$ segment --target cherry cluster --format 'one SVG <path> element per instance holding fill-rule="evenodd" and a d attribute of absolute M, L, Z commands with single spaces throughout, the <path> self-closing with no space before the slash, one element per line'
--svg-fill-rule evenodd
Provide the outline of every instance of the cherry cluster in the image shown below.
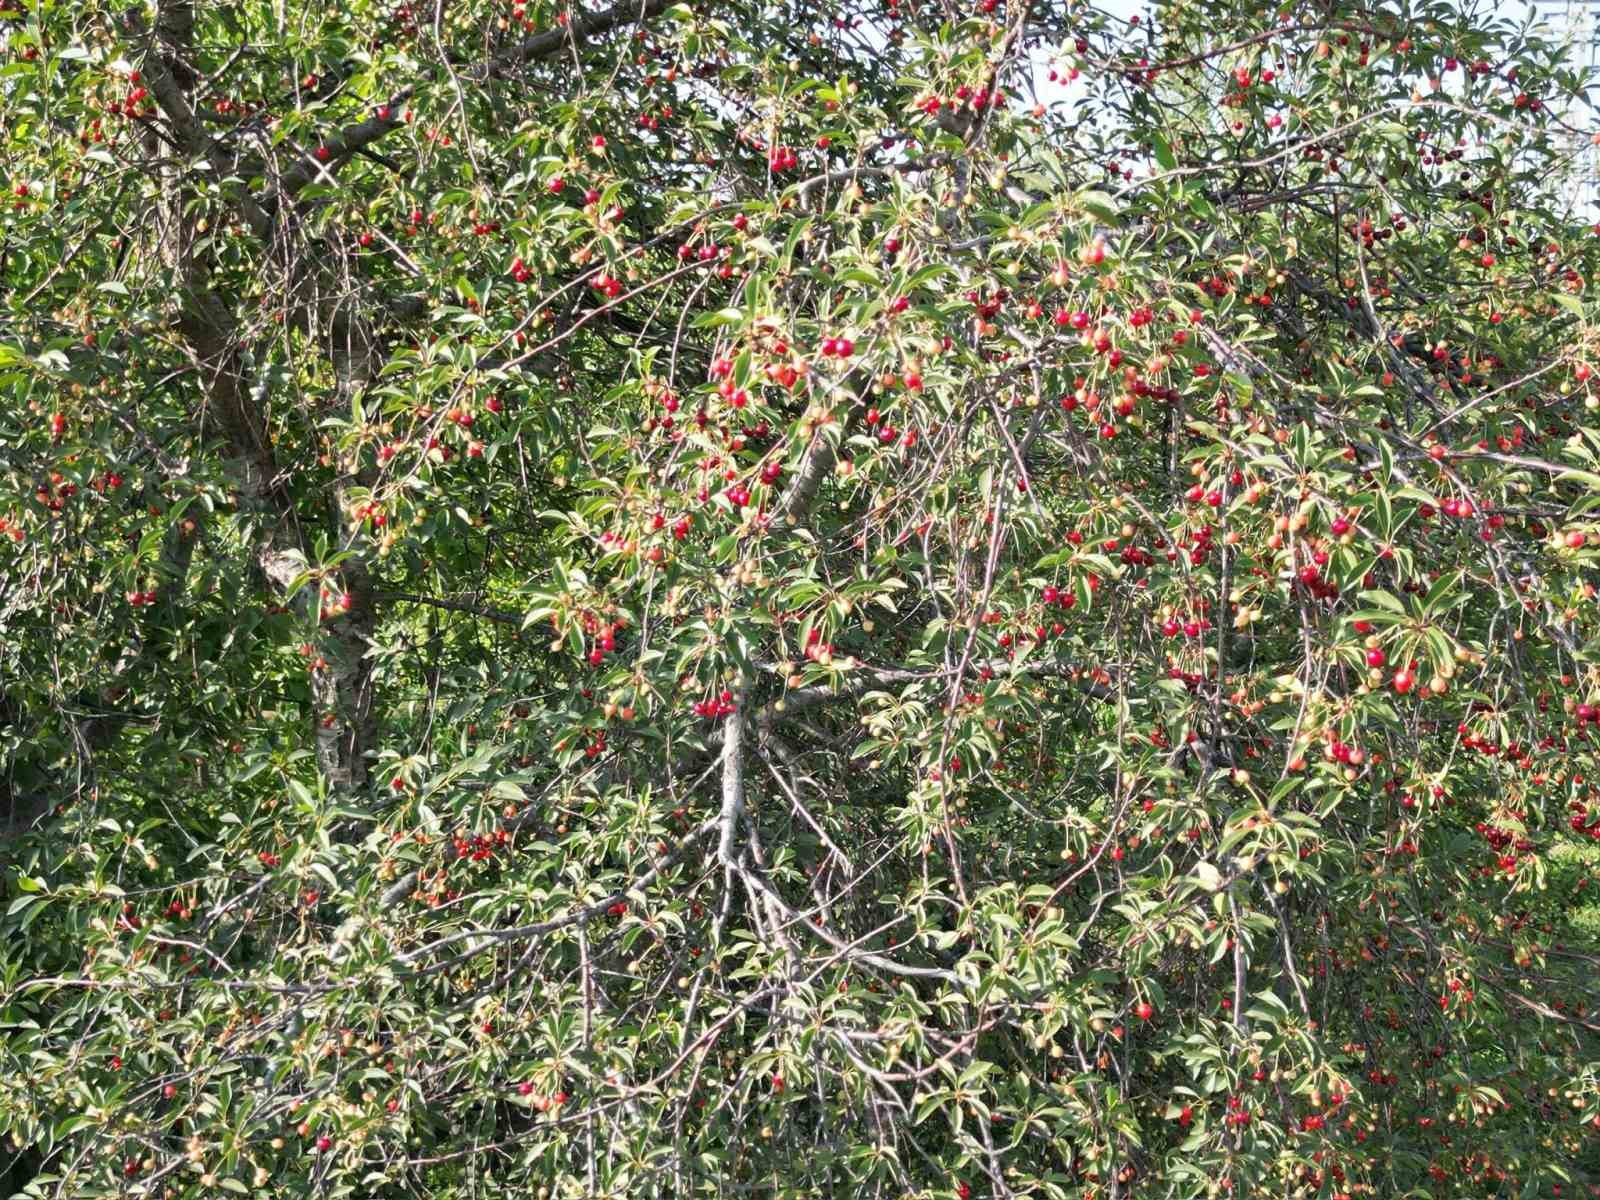
<path fill-rule="evenodd" d="M 1335 600 L 1341 595 L 1338 585 L 1324 578 L 1318 568 L 1327 563 L 1328 557 L 1325 551 L 1318 550 L 1313 554 L 1313 562 L 1302 566 L 1296 576 L 1298 582 L 1318 600 Z"/>
<path fill-rule="evenodd" d="M 587 661 L 593 666 L 600 666 L 608 655 L 616 650 L 616 633 L 625 626 L 625 620 L 619 618 L 608 621 L 602 621 L 592 613 L 583 613 L 581 620 L 582 628 L 587 635 L 594 639 L 594 644 L 587 654 Z M 602 541 L 614 540 L 613 534 L 602 534 Z"/>
<path fill-rule="evenodd" d="M 1574 810 L 1572 815 L 1569 819 L 1569 825 L 1574 833 L 1600 841 L 1600 811 L 1596 811 L 1591 818 L 1582 801 L 1574 801 L 1573 806 Z"/>
<path fill-rule="evenodd" d="M 866 414 L 866 422 L 882 445 L 889 445 L 898 438 L 906 448 L 914 447 L 917 440 L 917 434 L 915 430 L 902 431 L 886 420 L 881 412 L 876 408 L 869 408 Z"/>
<path fill-rule="evenodd" d="M 325 587 L 320 591 L 321 605 L 318 619 L 326 621 L 348 614 L 353 606 L 353 596 L 348 592 L 336 593 Z"/>
<path fill-rule="evenodd" d="M 1519 838 L 1511 832 L 1495 826 L 1480 822 L 1474 826 L 1475 830 L 1498 855 L 1496 862 L 1497 868 L 1510 873 L 1516 871 L 1519 861 L 1519 856 L 1530 854 L 1534 849 L 1533 843 L 1525 838 Z"/>
<path fill-rule="evenodd" d="M 696 716 L 712 719 L 730 715 L 736 710 L 733 693 L 724 689 L 719 695 L 707 700 L 694 701 L 692 710 Z"/>
<path fill-rule="evenodd" d="M 35 500 L 43 507 L 52 512 L 63 512 L 65 502 L 76 496 L 79 490 L 76 484 L 68 480 L 59 472 L 52 471 L 49 484 L 38 484 L 35 493 Z"/>
<path fill-rule="evenodd" d="M 485 861 L 493 857 L 497 849 L 505 846 L 509 838 L 507 831 L 500 828 L 491 835 L 479 834 L 467 835 L 463 832 L 456 833 L 453 838 L 452 845 L 456 858 L 479 862 Z"/>

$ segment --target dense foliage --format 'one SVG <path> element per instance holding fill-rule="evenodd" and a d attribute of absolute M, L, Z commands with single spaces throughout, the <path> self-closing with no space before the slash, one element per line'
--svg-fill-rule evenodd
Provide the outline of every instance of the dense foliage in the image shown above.
<path fill-rule="evenodd" d="M 1600 1195 L 1600 613 L 1600 325 L 1590 325 L 1600 237 L 1563 183 L 1589 137 L 1581 88 L 1558 48 L 1491 4 L 1177 0 L 1136 16 L 1058 0 L 622 0 L 604 9 L 548 1 L 0 0 L 0 298 L 0 1119 L 2 1191 L 36 1196 L 1067 1197 Z"/>

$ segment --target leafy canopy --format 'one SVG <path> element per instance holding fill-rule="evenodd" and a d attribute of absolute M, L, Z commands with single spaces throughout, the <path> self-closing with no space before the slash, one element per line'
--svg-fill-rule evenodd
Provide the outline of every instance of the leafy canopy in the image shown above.
<path fill-rule="evenodd" d="M 375 3 L 4 0 L 0 321 L 0 1027 L 4 1191 L 32 1195 L 1152 1197 L 1595 1195 L 1600 1184 L 1597 561 L 1600 427 L 1592 282 L 1600 244 L 1573 189 L 1592 120 L 1559 45 L 1493 4 L 1164 2 L 1136 18 L 1073 0 Z"/>

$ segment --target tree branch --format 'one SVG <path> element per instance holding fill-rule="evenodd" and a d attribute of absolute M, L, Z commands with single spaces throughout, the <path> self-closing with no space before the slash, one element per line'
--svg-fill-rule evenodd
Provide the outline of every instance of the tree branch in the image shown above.
<path fill-rule="evenodd" d="M 746 716 L 744 709 L 745 694 L 742 688 L 734 697 L 734 708 L 724 723 L 722 759 L 722 800 L 719 818 L 719 860 L 727 867 L 734 867 L 734 845 L 736 828 L 745 806 L 745 795 L 743 771 L 743 739 Z"/>
<path fill-rule="evenodd" d="M 610 9 L 587 15 L 558 28 L 527 37 L 510 51 L 497 56 L 488 65 L 488 74 L 499 74 L 513 67 L 549 57 L 572 45 L 598 37 L 623 24 L 643 21 L 658 15 L 669 7 L 670 0 L 623 0 Z"/>
<path fill-rule="evenodd" d="M 381 603 L 397 602 L 421 604 L 445 610 L 466 613 L 494 622 L 522 627 L 524 615 L 504 610 L 476 605 L 468 602 L 401 592 L 379 591 L 373 593 L 372 600 Z"/>
<path fill-rule="evenodd" d="M 401 107 L 414 93 L 415 88 L 409 87 L 395 94 L 388 103 L 367 119 L 333 134 L 282 177 L 275 198 L 261 201 L 269 208 L 292 198 L 321 174 L 331 174 L 334 167 L 371 145 L 402 124 Z"/>

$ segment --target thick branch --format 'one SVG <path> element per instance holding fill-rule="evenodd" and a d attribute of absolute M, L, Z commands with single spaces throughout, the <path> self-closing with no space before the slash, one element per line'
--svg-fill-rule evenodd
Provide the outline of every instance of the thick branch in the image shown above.
<path fill-rule="evenodd" d="M 834 468 L 837 458 L 837 445 L 848 438 L 861 412 L 860 403 L 851 403 L 844 421 L 837 431 L 837 442 L 830 435 L 830 426 L 819 426 L 813 433 L 811 442 L 797 475 L 773 515 L 776 520 L 792 525 L 799 524 L 806 518 L 826 477 Z M 853 372 L 844 385 L 855 397 L 865 392 L 868 380 L 859 372 Z"/>
<path fill-rule="evenodd" d="M 489 66 L 490 74 L 498 74 L 514 66 L 550 57 L 568 46 L 591 40 L 627 23 L 643 21 L 658 15 L 669 7 L 670 0 L 623 0 L 610 9 L 587 15 L 558 28 L 527 37 L 510 51 L 496 57 Z"/>
<path fill-rule="evenodd" d="M 182 86 L 164 57 L 152 47 L 142 58 L 141 71 L 149 91 L 165 117 L 182 150 L 194 157 L 205 159 L 218 179 L 227 179 L 233 172 L 233 160 L 204 126 L 189 103 Z M 240 213 L 255 235 L 264 240 L 271 236 L 271 220 L 244 188 L 237 186 Z M 132 36 L 148 41 L 150 35 L 139 15 L 130 11 L 124 19 Z"/>
<path fill-rule="evenodd" d="M 364 121 L 347 127 L 324 140 L 317 149 L 284 175 L 277 190 L 281 199 L 291 199 L 322 173 L 330 173 L 335 166 L 368 147 L 402 124 L 401 108 L 414 92 L 409 86 L 395 95 L 386 106 Z"/>
<path fill-rule="evenodd" d="M 722 798 L 719 820 L 719 840 L 718 857 L 725 866 L 735 866 L 734 846 L 736 829 L 745 808 L 743 766 L 743 739 L 746 717 L 743 706 L 744 694 L 742 690 L 735 696 L 734 709 L 724 723 L 723 749 Z"/>

